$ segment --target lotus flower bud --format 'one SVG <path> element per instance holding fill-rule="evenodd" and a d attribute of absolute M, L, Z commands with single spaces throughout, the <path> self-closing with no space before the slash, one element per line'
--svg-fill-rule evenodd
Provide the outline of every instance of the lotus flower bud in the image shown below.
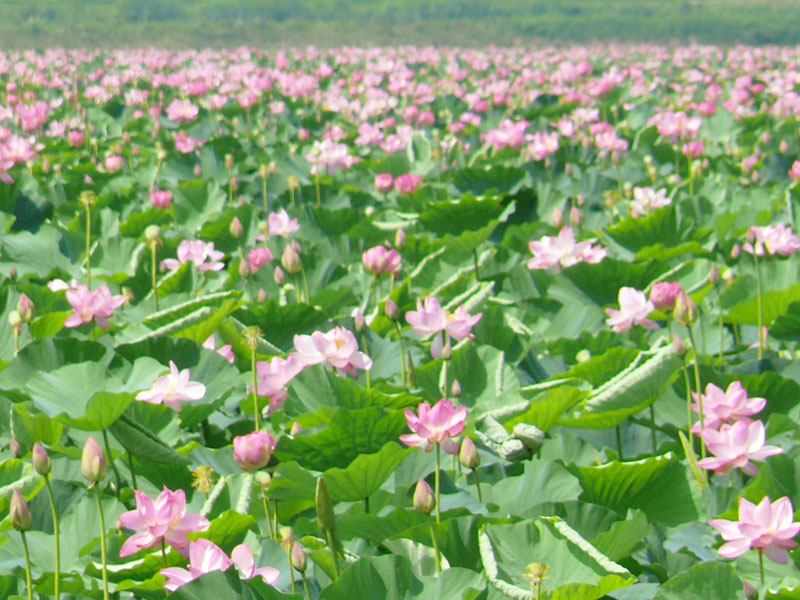
<path fill-rule="evenodd" d="M 202 173 L 202 167 L 198 164 L 196 164 L 194 168 L 194 173 L 195 177 L 201 177 Z"/>
<path fill-rule="evenodd" d="M 737 260 L 740 256 L 741 252 L 741 249 L 738 243 L 733 246 L 731 253 L 731 257 L 733 260 Z"/>
<path fill-rule="evenodd" d="M 291 549 L 291 555 L 292 563 L 295 569 L 302 573 L 306 570 L 307 562 L 306 553 L 298 543 L 294 542 Z"/>
<path fill-rule="evenodd" d="M 452 355 L 452 346 L 450 340 L 448 336 L 447 342 L 442 349 L 441 354 L 441 358 L 445 360 L 449 360 Z"/>
<path fill-rule="evenodd" d="M 14 528 L 19 531 L 25 531 L 31 528 L 33 524 L 33 519 L 27 503 L 19 490 L 15 489 L 13 492 L 9 509 L 11 521 Z"/>
<path fill-rule="evenodd" d="M 290 435 L 294 436 L 300 433 L 304 430 L 302 426 L 299 422 L 294 422 L 291 427 L 290 431 Z"/>
<path fill-rule="evenodd" d="M 459 460 L 463 466 L 470 469 L 474 469 L 478 467 L 480 463 L 480 458 L 475 444 L 469 437 L 465 436 L 462 442 L 459 454 Z"/>
<path fill-rule="evenodd" d="M 355 324 L 355 328 L 357 332 L 362 333 L 366 330 L 367 324 L 364 316 L 360 308 L 356 308 L 353 312 L 353 316 Z"/>
<path fill-rule="evenodd" d="M 428 515 L 434 510 L 436 503 L 435 497 L 433 491 L 430 486 L 426 483 L 424 479 L 420 479 L 418 482 L 414 492 L 413 501 L 414 507 L 421 512 Z"/>
<path fill-rule="evenodd" d="M 227 153 L 224 157 L 224 161 L 226 168 L 231 169 L 234 165 L 234 159 L 232 155 L 232 154 Z"/>
<path fill-rule="evenodd" d="M 17 310 L 13 310 L 9 312 L 8 321 L 13 331 L 15 331 L 17 334 L 21 332 L 23 325 L 22 326 L 23 321 L 18 311 Z"/>
<path fill-rule="evenodd" d="M 578 228 L 582 227 L 584 221 L 584 217 L 582 212 L 576 206 L 572 206 L 570 210 L 570 221 L 572 225 Z"/>
<path fill-rule="evenodd" d="M 303 267 L 301 259 L 298 252 L 298 244 L 293 240 L 286 244 L 281 260 L 281 264 L 286 271 L 292 274 L 300 273 Z"/>
<path fill-rule="evenodd" d="M 238 274 L 239 272 L 240 277 L 245 278 L 250 274 L 249 264 L 246 260 L 242 260 L 239 265 Z"/>
<path fill-rule="evenodd" d="M 789 147 L 788 143 L 785 139 L 781 140 L 781 141 L 779 145 L 779 152 L 782 154 L 787 154 L 789 151 Z"/>
<path fill-rule="evenodd" d="M 375 207 L 370 205 L 365 208 L 365 215 L 367 218 L 371 218 L 375 213 Z"/>
<path fill-rule="evenodd" d="M 16 280 L 18 276 L 18 271 L 15 265 L 11 265 L 9 273 L 10 277 L 12 280 Z"/>
<path fill-rule="evenodd" d="M 697 321 L 698 315 L 698 310 L 697 306 L 686 293 L 682 290 L 675 299 L 675 307 L 673 313 L 675 320 L 682 325 L 691 326 Z"/>
<path fill-rule="evenodd" d="M 658 310 L 668 311 L 674 309 L 676 299 L 682 290 L 681 285 L 677 282 L 659 282 L 652 286 L 650 294 L 650 299 L 654 306 Z"/>
<path fill-rule="evenodd" d="M 721 276 L 719 271 L 716 265 L 712 265 L 709 276 L 709 281 L 715 285 L 721 281 Z"/>
<path fill-rule="evenodd" d="M 286 284 L 286 278 L 285 274 L 282 269 L 278 266 L 276 266 L 274 272 L 274 282 L 280 287 Z"/>
<path fill-rule="evenodd" d="M 400 317 L 400 312 L 399 308 L 395 302 L 390 298 L 386 300 L 385 310 L 385 314 L 390 320 L 395 321 Z"/>
<path fill-rule="evenodd" d="M 47 452 L 43 446 L 36 442 L 33 449 L 32 458 L 35 469 L 38 474 L 45 476 L 50 473 L 52 465 Z"/>
<path fill-rule="evenodd" d="M 554 227 L 559 229 L 564 226 L 565 222 L 564 216 L 562 210 L 559 208 L 554 208 L 552 215 L 552 223 Z"/>
<path fill-rule="evenodd" d="M 278 532 L 279 538 L 283 544 L 285 549 L 288 551 L 294 542 L 294 534 L 293 527 L 285 526 L 280 528 Z"/>
<path fill-rule="evenodd" d="M 83 474 L 86 479 L 93 483 L 101 481 L 106 477 L 107 469 L 106 457 L 103 450 L 93 437 L 89 436 L 83 449 L 81 469 Z"/>
<path fill-rule="evenodd" d="M 405 232 L 403 228 L 399 228 L 396 233 L 394 241 L 394 244 L 397 249 L 402 249 L 406 246 L 407 242 L 407 237 Z"/>
<path fill-rule="evenodd" d="M 390 173 L 383 173 L 376 175 L 374 185 L 375 189 L 380 193 L 386 194 L 394 188 L 394 179 Z"/>
<path fill-rule="evenodd" d="M 462 391 L 459 380 L 455 378 L 451 386 L 451 396 L 455 398 L 457 398 L 461 396 Z"/>
<path fill-rule="evenodd" d="M 745 597 L 749 600 L 758 600 L 760 594 L 757 588 L 752 584 L 745 580 L 742 580 L 744 589 Z"/>
<path fill-rule="evenodd" d="M 12 455 L 18 458 L 22 456 L 23 452 L 22 446 L 16 439 L 12 439 L 10 443 L 9 450 L 11 451 Z"/>
<path fill-rule="evenodd" d="M 276 441 L 273 436 L 265 432 L 260 431 L 256 431 L 248 435 L 235 437 L 233 442 L 234 450 L 234 457 L 237 463 L 244 470 L 248 472 L 253 473 L 264 467 L 268 464 L 276 445 Z"/>
<path fill-rule="evenodd" d="M 231 222 L 229 229 L 232 237 L 237 240 L 242 238 L 244 234 L 244 229 L 242 224 L 238 217 L 235 216 Z"/>
<path fill-rule="evenodd" d="M 538 562 L 528 564 L 522 577 L 531 581 L 532 585 L 536 587 L 540 586 L 546 577 L 549 570 L 549 564 Z"/>
<path fill-rule="evenodd" d="M 268 296 L 266 290 L 263 288 L 259 288 L 259 290 L 257 296 L 257 302 L 262 303 L 266 302 Z"/>

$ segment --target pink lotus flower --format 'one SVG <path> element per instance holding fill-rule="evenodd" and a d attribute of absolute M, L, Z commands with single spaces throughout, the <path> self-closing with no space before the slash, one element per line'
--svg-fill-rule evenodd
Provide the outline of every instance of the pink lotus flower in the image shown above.
<path fill-rule="evenodd" d="M 792 228 L 788 227 L 781 223 L 776 226 L 750 227 L 748 231 L 748 238 L 754 240 L 746 243 L 743 248 L 746 252 L 760 256 L 765 256 L 765 251 L 770 255 L 779 254 L 783 256 L 788 256 L 800 249 L 800 237 L 793 235 Z"/>
<path fill-rule="evenodd" d="M 500 124 L 498 128 L 489 130 L 483 137 L 483 141 L 497 151 L 510 147 L 519 150 L 525 139 L 525 131 L 528 126 L 528 122 L 524 121 L 514 122 L 509 119 L 505 119 Z"/>
<path fill-rule="evenodd" d="M 377 175 L 376 175 L 374 183 L 375 189 L 380 193 L 385 194 L 389 192 L 393 189 L 395 184 L 392 175 L 389 173 L 382 173 Z"/>
<path fill-rule="evenodd" d="M 557 237 L 545 236 L 540 240 L 529 242 L 529 248 L 534 257 L 527 262 L 528 269 L 551 269 L 557 273 L 563 268 L 568 268 L 580 262 L 595 264 L 600 262 L 605 258 L 607 250 L 599 246 L 592 246 L 592 240 L 576 243 L 572 227 L 563 227 Z"/>
<path fill-rule="evenodd" d="M 659 325 L 646 317 L 655 309 L 653 302 L 648 300 L 643 292 L 630 287 L 623 287 L 619 290 L 618 299 L 621 310 L 609 309 L 605 311 L 609 318 L 605 321 L 616 332 L 627 332 L 635 325 L 640 325 L 650 330 L 658 329 Z"/>
<path fill-rule="evenodd" d="M 107 285 L 103 285 L 94 292 L 90 292 L 87 286 L 81 285 L 76 288 L 67 290 L 66 296 L 73 309 L 73 314 L 66 319 L 64 324 L 66 328 L 76 327 L 94 320 L 101 329 L 108 330 L 109 326 L 109 320 L 115 309 L 125 304 L 125 296 L 121 295 L 112 296 Z"/>
<path fill-rule="evenodd" d="M 205 384 L 190 381 L 190 368 L 179 371 L 174 362 L 170 360 L 170 373 L 159 377 L 150 390 L 141 392 L 136 396 L 136 400 L 147 402 L 153 404 L 165 404 L 177 412 L 181 412 L 182 408 L 181 402 L 190 401 L 197 401 L 203 398 L 206 392 Z"/>
<path fill-rule="evenodd" d="M 83 146 L 85 139 L 85 135 L 82 131 L 72 130 L 68 133 L 68 140 L 69 144 L 73 147 L 79 147 Z"/>
<path fill-rule="evenodd" d="M 193 121 L 197 118 L 199 110 L 197 106 L 193 104 L 188 100 L 180 100 L 176 98 L 171 102 L 166 111 L 168 119 L 179 123 L 184 122 L 189 122 Z"/>
<path fill-rule="evenodd" d="M 762 411 L 766 405 L 766 398 L 748 398 L 748 393 L 742 386 L 741 382 L 733 381 L 725 391 L 711 383 L 707 384 L 705 392 L 702 396 L 703 402 L 704 429 L 718 430 L 722 424 L 741 421 L 747 424 L 753 422 L 749 417 Z M 696 412 L 700 411 L 699 398 L 697 392 L 691 392 L 695 401 L 691 406 Z M 698 434 L 702 432 L 698 421 L 692 428 L 692 432 Z"/>
<path fill-rule="evenodd" d="M 108 173 L 113 173 L 119 171 L 125 167 L 125 160 L 120 156 L 113 155 L 109 156 L 105 159 L 105 168 Z"/>
<path fill-rule="evenodd" d="M 276 356 L 270 362 L 260 361 L 255 364 L 258 378 L 257 389 L 258 396 L 269 396 L 268 416 L 272 414 L 281 408 L 287 397 L 287 385 L 295 376 L 301 372 L 305 365 L 299 360 L 297 354 L 290 354 L 286 360 Z M 251 387 L 250 392 L 254 392 Z"/>
<path fill-rule="evenodd" d="M 431 350 L 432 356 L 437 359 L 442 357 L 444 348 L 448 345 L 450 336 L 457 340 L 467 338 L 474 339 L 471 329 L 482 317 L 482 313 L 473 316 L 468 314 L 463 306 L 459 307 L 455 313 L 447 313 L 434 297 L 426 297 L 424 304 L 422 300 L 417 300 L 417 310 L 406 312 L 406 320 L 417 334 L 423 337 L 435 335 Z"/>
<path fill-rule="evenodd" d="M 457 408 L 447 399 L 442 399 L 431 408 L 428 403 L 419 403 L 417 415 L 407 408 L 405 414 L 408 426 L 414 433 L 401 435 L 399 439 L 406 445 L 414 447 L 424 447 L 425 452 L 431 451 L 436 444 L 441 444 L 447 453 L 454 454 L 458 452 L 458 444 L 452 439 L 462 434 L 465 428 L 465 422 L 467 414 L 467 409 L 464 405 Z"/>
<path fill-rule="evenodd" d="M 341 373 L 356 375 L 356 369 L 369 370 L 372 366 L 372 360 L 362 352 L 358 351 L 358 345 L 353 333 L 342 327 L 337 327 L 326 333 L 317 331 L 310 335 L 295 335 L 294 344 L 297 350 L 297 359 L 304 367 L 316 364 L 321 364 L 338 369 Z"/>
<path fill-rule="evenodd" d="M 215 342 L 215 337 L 213 333 L 202 345 L 204 348 L 209 349 L 216 352 L 230 363 L 233 364 L 235 359 L 232 349 L 232 345 L 228 344 L 216 349 Z"/>
<path fill-rule="evenodd" d="M 285 209 L 281 209 L 279 213 L 271 213 L 268 218 L 269 236 L 280 236 L 284 238 L 288 237 L 293 233 L 299 230 L 300 227 L 297 219 L 291 219 Z"/>
<path fill-rule="evenodd" d="M 170 190 L 162 190 L 150 189 L 150 198 L 153 207 L 161 209 L 168 209 L 171 205 L 173 194 Z"/>
<path fill-rule="evenodd" d="M 794 510 L 789 497 L 783 497 L 772 503 L 767 495 L 757 506 L 743 498 L 739 497 L 739 522 L 720 519 L 712 519 L 708 523 L 720 532 L 723 538 L 727 543 L 720 547 L 719 554 L 724 558 L 737 558 L 751 549 L 756 549 L 778 564 L 788 564 L 788 550 L 798 546 L 792 539 L 800 532 L 800 523 L 793 522 Z"/>
<path fill-rule="evenodd" d="M 719 431 L 708 429 L 704 430 L 701 434 L 709 451 L 715 456 L 698 461 L 698 466 L 705 469 L 714 470 L 717 475 L 724 475 L 736 468 L 740 468 L 749 475 L 758 475 L 759 469 L 749 461 L 752 460 L 761 462 L 767 457 L 784 453 L 783 449 L 775 446 L 764 446 L 765 438 L 765 430 L 763 422 L 757 420 L 749 423 L 738 421 L 730 425 L 723 425 Z"/>
<path fill-rule="evenodd" d="M 233 562 L 239 571 L 242 579 L 251 579 L 255 577 L 260 576 L 266 584 L 273 585 L 277 582 L 280 576 L 280 571 L 272 567 L 256 567 L 254 558 L 251 548 L 246 544 L 241 544 L 234 548 L 231 554 Z"/>
<path fill-rule="evenodd" d="M 168 581 L 164 584 L 164 588 L 173 592 L 182 586 L 193 581 L 203 575 L 215 571 L 226 571 L 233 563 L 229 557 L 214 543 L 206 539 L 200 539 L 190 543 L 188 552 L 190 563 L 187 569 L 173 567 L 160 570 L 159 573 L 167 577 Z"/>
<path fill-rule="evenodd" d="M 174 139 L 175 149 L 179 152 L 185 154 L 191 153 L 205 144 L 205 140 L 197 140 L 189 136 L 183 132 L 179 132 Z"/>
<path fill-rule="evenodd" d="M 326 139 L 321 142 L 317 141 L 314 143 L 312 152 L 306 154 L 305 157 L 308 162 L 312 163 L 311 174 L 318 174 L 324 172 L 330 175 L 335 175 L 338 171 L 350 168 L 357 160 L 348 153 L 348 146 Z"/>
<path fill-rule="evenodd" d="M 659 282 L 652 286 L 650 294 L 650 300 L 653 304 L 656 310 L 671 311 L 674 309 L 676 299 L 678 295 L 682 290 L 681 285 L 677 282 Z"/>
<path fill-rule="evenodd" d="M 134 490 L 137 509 L 122 514 L 119 519 L 123 527 L 138 531 L 127 539 L 120 550 L 120 557 L 125 557 L 147 548 L 161 548 L 162 542 L 173 547 L 186 557 L 189 549 L 189 540 L 185 533 L 205 530 L 209 525 L 209 520 L 198 514 L 186 514 L 186 498 L 183 490 L 171 491 L 165 487 L 155 500 L 138 490 Z"/>
<path fill-rule="evenodd" d="M 273 258 L 273 256 L 269 249 L 264 247 L 258 247 L 251 250 L 248 255 L 248 265 L 250 273 L 254 273 L 269 263 Z"/>
<path fill-rule="evenodd" d="M 180 243 L 177 251 L 178 259 L 166 259 L 161 262 L 161 270 L 173 270 L 178 268 L 182 264 L 188 262 L 194 262 L 199 271 L 218 271 L 224 268 L 224 263 L 218 261 L 224 257 L 224 253 L 214 249 L 214 242 L 207 243 L 200 240 L 185 240 Z"/>
<path fill-rule="evenodd" d="M 402 195 L 408 195 L 412 194 L 418 190 L 421 184 L 421 176 L 413 174 L 406 174 L 397 177 L 395 180 L 395 187 L 398 193 Z"/>
<path fill-rule="evenodd" d="M 268 464 L 276 445 L 276 441 L 272 435 L 262 431 L 255 431 L 247 435 L 235 437 L 233 442 L 234 450 L 234 458 L 241 468 L 246 471 L 252 473 L 262 468 Z"/>
<path fill-rule="evenodd" d="M 395 273 L 400 267 L 402 259 L 401 255 L 395 249 L 389 250 L 383 244 L 369 249 L 363 253 L 362 260 L 365 268 L 374 275 L 386 273 Z"/>
<path fill-rule="evenodd" d="M 667 190 L 663 188 L 657 191 L 649 187 L 641 188 L 636 187 L 633 191 L 634 199 L 631 203 L 631 213 L 634 218 L 652 213 L 656 209 L 671 205 L 672 200 L 666 196 Z"/>
<path fill-rule="evenodd" d="M 794 161 L 788 173 L 790 178 L 793 182 L 797 182 L 800 177 L 800 161 Z"/>

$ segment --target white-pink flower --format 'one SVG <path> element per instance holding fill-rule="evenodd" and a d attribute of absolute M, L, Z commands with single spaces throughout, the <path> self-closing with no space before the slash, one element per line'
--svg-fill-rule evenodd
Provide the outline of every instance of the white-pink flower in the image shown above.
<path fill-rule="evenodd" d="M 177 412 L 181 412 L 182 408 L 181 402 L 190 401 L 198 401 L 204 397 L 207 388 L 202 383 L 190 381 L 190 368 L 179 371 L 174 362 L 170 360 L 170 373 L 159 377 L 150 390 L 141 392 L 136 396 L 136 400 L 147 402 L 153 404 L 165 404 Z"/>
<path fill-rule="evenodd" d="M 618 299 L 621 310 L 611 309 L 605 309 L 609 318 L 605 321 L 617 333 L 629 331 L 635 325 L 639 325 L 651 330 L 659 328 L 658 324 L 646 317 L 655 310 L 653 303 L 647 298 L 643 292 L 630 287 L 623 287 L 619 290 Z"/>
<path fill-rule="evenodd" d="M 418 404 L 418 415 L 406 408 L 405 413 L 408 427 L 415 433 L 401 435 L 400 440 L 408 446 L 417 447 L 424 447 L 425 452 L 429 452 L 438 444 L 442 445 L 446 452 L 453 454 L 458 448 L 453 439 L 463 433 L 468 409 L 464 406 L 455 408 L 450 400 L 442 399 L 432 407 L 426 403 Z"/>
<path fill-rule="evenodd" d="M 168 118 L 173 121 L 179 122 L 189 122 L 193 121 L 197 118 L 199 110 L 198 107 L 188 100 L 182 100 L 175 98 L 166 109 L 167 117 Z"/>
<path fill-rule="evenodd" d="M 256 567 L 254 558 L 251 548 L 246 544 L 240 544 L 232 550 L 231 557 L 233 562 L 239 571 L 242 579 L 251 579 L 258 576 L 262 577 L 263 581 L 269 585 L 274 585 L 280 577 L 280 571 L 272 567 Z"/>
<path fill-rule="evenodd" d="M 800 531 L 800 523 L 794 522 L 794 510 L 788 497 L 783 497 L 772 503 L 767 495 L 757 506 L 743 498 L 739 497 L 739 521 L 732 521 L 721 519 L 713 519 L 709 521 L 710 525 L 718 530 L 726 542 L 718 551 L 723 558 L 737 558 L 752 548 L 761 551 L 771 560 L 779 564 L 788 564 L 788 550 L 798 546 L 793 539 Z"/>
<path fill-rule="evenodd" d="M 232 349 L 232 345 L 228 344 L 216 349 L 215 335 L 213 334 L 201 345 L 205 348 L 216 352 L 230 363 L 233 364 L 235 359 Z"/>
<path fill-rule="evenodd" d="M 173 270 L 178 268 L 182 264 L 188 262 L 194 262 L 199 271 L 218 271 L 224 268 L 224 263 L 219 261 L 224 257 L 224 253 L 214 249 L 214 242 L 207 243 L 200 240 L 185 240 L 180 243 L 177 251 L 178 259 L 166 259 L 161 262 L 161 270 Z"/>
<path fill-rule="evenodd" d="M 742 421 L 748 424 L 753 421 L 749 417 L 762 411 L 766 405 L 766 399 L 758 397 L 748 398 L 748 394 L 739 381 L 733 381 L 725 391 L 711 383 L 707 384 L 705 392 L 702 396 L 703 402 L 704 429 L 719 429 L 722 424 L 738 421 Z M 691 392 L 695 402 L 691 406 L 694 411 L 700 413 L 699 398 L 697 392 Z M 701 434 L 701 428 L 698 420 L 692 428 L 692 433 Z"/>
<path fill-rule="evenodd" d="M 457 340 L 461 340 L 465 338 L 474 339 L 471 329 L 482 319 L 482 312 L 475 315 L 468 314 L 463 306 L 459 307 L 454 313 L 449 313 L 443 309 L 435 297 L 426 297 L 424 301 L 417 299 L 417 311 L 410 311 L 406 313 L 406 320 L 417 334 L 423 337 L 435 336 L 431 349 L 432 357 L 441 358 L 444 349 L 449 343 L 450 336 Z"/>
<path fill-rule="evenodd" d="M 779 254 L 783 256 L 789 256 L 800 249 L 800 237 L 793 235 L 792 228 L 781 223 L 775 226 L 767 226 L 761 227 L 753 226 L 749 228 L 748 233 L 753 242 L 748 241 L 742 249 L 751 254 L 755 253 L 759 256 L 765 256 L 765 251 L 770 255 Z"/>
<path fill-rule="evenodd" d="M 269 397 L 268 415 L 272 414 L 281 408 L 287 397 L 287 385 L 295 376 L 301 372 L 305 365 L 296 354 L 290 354 L 286 360 L 276 356 L 269 362 L 259 360 L 256 364 L 256 370 L 258 378 L 257 387 L 257 392 L 259 396 Z"/>
<path fill-rule="evenodd" d="M 595 264 L 600 262 L 605 258 L 607 250 L 600 246 L 592 246 L 592 240 L 576 243 L 572 227 L 563 227 L 557 236 L 544 236 L 541 240 L 529 242 L 529 248 L 533 256 L 527 263 L 528 268 L 533 270 L 540 269 L 551 269 L 557 273 L 563 268 L 568 268 L 580 262 Z"/>
<path fill-rule="evenodd" d="M 657 191 L 649 187 L 640 188 L 636 186 L 633 191 L 634 198 L 631 202 L 631 213 L 634 218 L 652 213 L 655 210 L 672 204 L 672 199 L 666 196 L 667 190 L 663 188 Z"/>
<path fill-rule="evenodd" d="M 724 475 L 736 468 L 740 468 L 749 475 L 758 475 L 759 469 L 749 461 L 751 460 L 760 462 L 770 456 L 784 453 L 783 449 L 776 446 L 765 446 L 765 428 L 763 422 L 757 420 L 749 423 L 738 421 L 732 424 L 723 425 L 719 431 L 707 429 L 700 433 L 708 449 L 714 456 L 698 461 L 698 466 L 705 469 L 714 470 L 717 475 Z"/>
<path fill-rule="evenodd" d="M 275 236 L 280 236 L 286 238 L 290 236 L 294 232 L 298 231 L 300 227 L 297 219 L 292 219 L 284 208 L 278 212 L 269 214 L 268 221 L 269 233 L 270 237 Z"/>
<path fill-rule="evenodd" d="M 372 366 L 372 360 L 362 352 L 358 351 L 358 345 L 353 333 L 342 327 L 337 327 L 326 333 L 317 331 L 310 335 L 295 335 L 294 344 L 297 351 L 297 360 L 304 366 L 320 364 L 335 368 L 346 374 L 356 375 L 356 369 L 369 370 Z"/>
<path fill-rule="evenodd" d="M 66 319 L 64 324 L 66 328 L 76 327 L 94 320 L 101 329 L 105 330 L 109 329 L 109 320 L 115 309 L 125 304 L 125 295 L 112 295 L 107 285 L 102 286 L 93 292 L 89 291 L 88 286 L 81 285 L 67 290 L 66 296 L 73 309 L 73 314 Z M 50 288 L 55 291 L 54 287 Z M 65 289 L 60 287 L 57 289 Z"/>
<path fill-rule="evenodd" d="M 182 586 L 198 578 L 204 574 L 216 571 L 226 571 L 233 563 L 223 550 L 208 539 L 199 539 L 189 544 L 189 561 L 188 570 L 176 567 L 163 569 L 158 572 L 169 579 L 163 586 L 168 590 L 173 592 Z"/>

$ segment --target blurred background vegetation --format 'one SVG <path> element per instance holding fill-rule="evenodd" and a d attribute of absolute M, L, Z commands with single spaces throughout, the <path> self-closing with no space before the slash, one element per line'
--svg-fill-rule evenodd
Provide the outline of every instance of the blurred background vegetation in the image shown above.
<path fill-rule="evenodd" d="M 0 48 L 84 47 L 214 47 L 248 45 L 264 47 L 303 46 L 430 44 L 464 46 L 509 46 L 551 41 L 583 43 L 600 40 L 670 43 L 691 40 L 702 43 L 737 44 L 800 44 L 800 2 L 796 0 L 404 0 L 127 0 L 0 0 Z"/>

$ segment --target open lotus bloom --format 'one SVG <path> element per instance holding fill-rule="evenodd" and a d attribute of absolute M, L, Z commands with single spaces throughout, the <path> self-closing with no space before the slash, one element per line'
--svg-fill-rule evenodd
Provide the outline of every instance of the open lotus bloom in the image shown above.
<path fill-rule="evenodd" d="M 704 428 L 718 430 L 723 424 L 741 421 L 749 424 L 753 420 L 749 417 L 762 411 L 766 405 L 766 399 L 756 397 L 748 399 L 748 393 L 742 386 L 741 382 L 733 381 L 725 391 L 710 382 L 706 387 L 706 391 L 702 396 L 703 404 Z M 691 392 L 695 401 L 691 406 L 694 411 L 699 413 L 700 409 L 699 398 L 697 392 Z M 698 420 L 692 428 L 692 433 L 701 434 L 701 427 Z"/>
<path fill-rule="evenodd" d="M 800 531 L 800 523 L 794 522 L 794 510 L 788 497 L 783 497 L 772 503 L 767 495 L 757 506 L 743 498 L 739 498 L 739 521 L 732 521 L 721 519 L 713 519 L 709 521 L 710 525 L 718 530 L 726 542 L 719 550 L 720 557 L 729 558 L 736 558 L 753 549 L 763 552 L 770 560 L 780 564 L 788 564 L 788 550 L 794 548 L 798 545 L 793 539 Z"/>
<path fill-rule="evenodd" d="M 182 406 L 181 402 L 201 400 L 205 395 L 206 387 L 202 383 L 190 381 L 190 370 L 186 369 L 179 371 L 174 362 L 170 360 L 170 373 L 158 378 L 151 389 L 138 393 L 135 399 L 153 404 L 165 404 L 177 412 L 181 412 Z"/>
<path fill-rule="evenodd" d="M 206 539 L 200 539 L 189 544 L 189 558 L 190 562 L 187 569 L 175 567 L 163 569 L 159 572 L 169 579 L 163 586 L 168 590 L 173 592 L 182 586 L 198 578 L 204 574 L 216 571 L 226 571 L 234 562 L 214 543 Z"/>
<path fill-rule="evenodd" d="M 529 248 L 533 256 L 527 263 L 528 268 L 534 270 L 549 269 L 556 273 L 560 272 L 562 268 L 567 268 L 582 262 L 593 264 L 601 262 L 605 258 L 607 250 L 600 246 L 592 246 L 592 239 L 576 243 L 572 227 L 563 227 L 557 236 L 544 236 L 541 240 L 529 242 Z"/>
<path fill-rule="evenodd" d="M 294 342 L 297 352 L 295 353 L 296 359 L 303 367 L 318 364 L 322 364 L 336 369 L 345 374 L 357 375 L 357 370 L 369 370 L 372 366 L 372 360 L 364 353 L 359 351 L 357 342 L 353 333 L 342 327 L 337 327 L 326 333 L 317 331 L 310 335 L 295 335 Z"/>
<path fill-rule="evenodd" d="M 256 567 L 254 558 L 251 548 L 246 544 L 240 544 L 232 550 L 231 557 L 233 562 L 239 571 L 242 579 L 251 579 L 255 577 L 261 577 L 266 584 L 273 585 L 276 583 L 280 576 L 280 571 L 272 567 Z"/>
<path fill-rule="evenodd" d="M 783 449 L 776 446 L 765 446 L 765 429 L 762 421 L 753 421 L 749 423 L 739 421 L 731 425 L 723 425 L 719 431 L 706 429 L 701 434 L 709 450 L 714 456 L 698 461 L 697 465 L 704 469 L 714 470 L 717 475 L 724 475 L 736 468 L 740 468 L 749 475 L 758 475 L 759 469 L 749 461 L 756 461 L 760 462 L 771 456 L 783 453 Z"/>
<path fill-rule="evenodd" d="M 449 336 L 459 341 L 466 338 L 474 339 L 471 329 L 482 319 L 482 312 L 475 315 L 468 314 L 463 306 L 459 307 L 454 313 L 449 313 L 441 306 L 435 297 L 426 297 L 424 301 L 417 300 L 417 311 L 410 311 L 406 313 L 406 320 L 417 334 L 423 337 L 435 335 L 431 349 L 431 353 L 434 358 L 442 358 L 444 348 L 449 345 Z"/>
<path fill-rule="evenodd" d="M 66 328 L 76 327 L 93 320 L 102 330 L 108 330 L 109 322 L 114 310 L 125 304 L 125 295 L 112 295 L 107 285 L 103 285 L 93 292 L 85 285 L 79 285 L 72 288 L 67 288 L 66 296 L 73 309 L 73 313 L 63 322 Z M 49 288 L 54 291 L 65 289 L 55 282 Z M 60 280 L 55 280 L 63 284 Z"/>
<path fill-rule="evenodd" d="M 618 297 L 620 310 L 612 309 L 605 309 L 609 318 L 605 321 L 617 333 L 629 331 L 633 326 L 638 325 L 651 330 L 660 328 L 658 324 L 646 317 L 656 309 L 653 302 L 647 299 L 643 292 L 630 287 L 621 287 Z"/>
<path fill-rule="evenodd" d="M 406 408 L 405 413 L 408 426 L 414 433 L 401 435 L 400 440 L 408 446 L 419 447 L 424 447 L 426 453 L 431 451 L 437 444 L 441 444 L 447 453 L 456 454 L 459 447 L 457 442 L 453 439 L 462 434 L 464 430 L 467 413 L 467 409 L 464 405 L 457 408 L 447 399 L 442 399 L 431 408 L 426 402 L 418 405 L 418 415 Z"/>
<path fill-rule="evenodd" d="M 779 254 L 783 256 L 788 256 L 800 249 L 800 237 L 793 235 L 792 228 L 781 223 L 775 226 L 750 227 L 748 231 L 748 238 L 753 240 L 752 242 L 748 241 L 743 247 L 744 251 L 759 256 Z"/>
<path fill-rule="evenodd" d="M 225 264 L 220 261 L 224 257 L 224 253 L 214 249 L 214 243 L 210 242 L 206 243 L 201 240 L 185 240 L 180 243 L 177 251 L 178 259 L 166 259 L 161 262 L 161 271 L 178 269 L 182 263 L 193 262 L 200 271 L 218 271 L 223 269 Z"/>

